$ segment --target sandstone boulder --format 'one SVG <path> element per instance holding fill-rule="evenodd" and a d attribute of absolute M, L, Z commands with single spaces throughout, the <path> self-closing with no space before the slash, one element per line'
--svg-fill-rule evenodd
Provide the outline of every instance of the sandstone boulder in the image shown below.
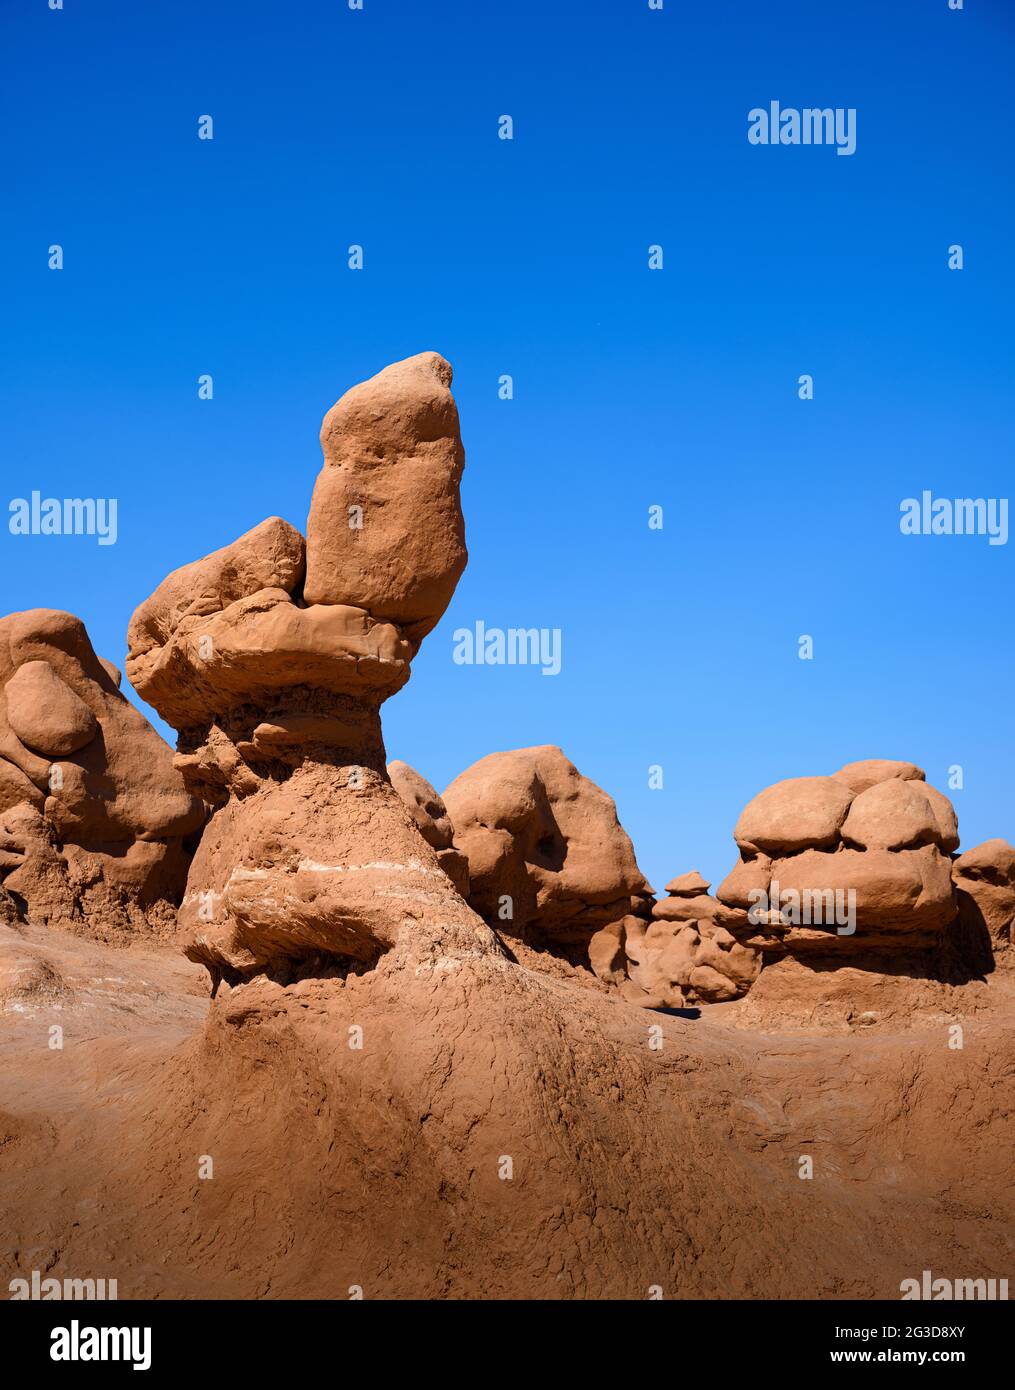
<path fill-rule="evenodd" d="M 931 803 L 923 783 L 893 779 L 877 783 L 855 796 L 841 829 L 841 837 L 845 843 L 872 850 L 890 850 L 910 848 L 929 843 L 942 844 L 943 835 L 938 811 Z"/>
<path fill-rule="evenodd" d="M 777 784 L 755 797 L 742 814 L 735 833 L 742 858 L 716 892 L 720 902 L 747 915 L 726 923 L 741 943 L 763 952 L 766 960 L 788 954 L 860 964 L 937 948 L 957 911 L 949 856 L 958 844 L 957 820 L 949 799 L 923 781 L 923 772 L 912 763 L 871 760 L 848 765 L 832 778 L 803 778 Z"/>
<path fill-rule="evenodd" d="M 1015 848 L 1007 840 L 996 838 L 987 841 L 967 851 L 953 861 L 952 872 L 957 894 L 960 924 L 967 932 L 987 935 L 993 960 L 1001 967 L 1015 968 Z"/>
<path fill-rule="evenodd" d="M 39 924 L 56 923 L 106 938 L 129 932 L 171 932 L 184 887 L 190 859 L 190 842 L 204 823 L 204 806 L 185 790 L 167 746 L 118 689 L 115 667 L 97 658 L 81 621 L 67 612 L 39 609 L 0 618 L 0 875 L 7 900 L 15 904 L 20 918 Z"/>
<path fill-rule="evenodd" d="M 315 485 L 307 530 L 307 571 L 305 591 L 306 603 L 365 606 L 376 620 L 394 623 L 415 645 L 436 625 L 449 603 L 467 560 L 459 489 L 464 463 L 457 409 L 450 390 L 452 368 L 440 355 L 429 351 L 394 364 L 345 393 L 326 415 L 320 434 L 325 463 Z"/>
<path fill-rule="evenodd" d="M 868 759 L 847 764 L 832 776 L 842 782 L 855 793 L 860 793 L 877 784 L 890 780 L 917 780 L 921 782 L 925 781 L 925 772 L 914 764 L 905 761 L 874 759 Z"/>
<path fill-rule="evenodd" d="M 491 754 L 479 760 L 453 781 L 443 794 L 455 831 L 455 843 L 469 861 L 470 903 L 486 921 L 507 937 L 517 936 L 545 948 L 563 949 L 587 964 L 590 938 L 602 929 L 631 915 L 646 918 L 651 908 L 650 890 L 636 862 L 630 839 L 620 825 L 613 799 L 578 771 L 559 748 L 547 745 Z"/>
<path fill-rule="evenodd" d="M 849 788 L 831 777 L 802 777 L 779 782 L 760 793 L 744 808 L 736 825 L 734 837 L 738 845 L 749 852 L 795 851 L 831 845 L 835 842 L 853 796 Z"/>

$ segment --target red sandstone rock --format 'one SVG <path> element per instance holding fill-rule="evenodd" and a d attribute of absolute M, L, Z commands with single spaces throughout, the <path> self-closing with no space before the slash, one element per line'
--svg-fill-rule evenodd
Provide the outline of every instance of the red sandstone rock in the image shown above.
<path fill-rule="evenodd" d="M 205 808 L 186 792 L 172 765 L 172 754 L 140 713 L 118 691 L 113 668 L 96 657 L 80 619 L 56 610 L 33 610 L 0 619 L 0 864 L 5 894 L 32 923 L 60 923 L 99 935 L 172 930 L 191 855 L 184 842 L 202 827 Z"/>
<path fill-rule="evenodd" d="M 620 825 L 613 800 L 575 768 L 558 747 L 542 746 L 487 755 L 462 773 L 444 791 L 444 802 L 455 828 L 455 843 L 469 861 L 471 905 L 498 931 L 508 936 L 520 936 L 544 947 L 574 948 L 575 959 L 585 959 L 591 935 L 631 915 L 647 915 L 650 907 L 647 884 L 637 864 L 629 837 Z"/>
<path fill-rule="evenodd" d="M 459 488 L 464 462 L 456 405 L 450 391 L 452 368 L 438 353 L 426 352 L 392 365 L 346 392 L 326 416 L 320 433 L 325 462 L 315 485 L 307 529 L 307 573 L 304 597 L 309 604 L 341 604 L 363 606 L 378 620 L 394 623 L 415 646 L 435 626 L 448 604 L 467 561 Z"/>
<path fill-rule="evenodd" d="M 968 932 L 986 933 L 989 938 L 990 952 L 995 962 L 1007 968 L 1015 968 L 1015 847 L 1003 839 L 995 838 L 974 847 L 955 859 L 951 868 L 958 898 L 960 923 Z"/>
<path fill-rule="evenodd" d="M 911 763 L 874 760 L 849 765 L 833 778 L 806 778 L 780 783 L 755 797 L 742 814 L 735 832 L 743 857 L 717 891 L 719 901 L 748 914 L 748 921 L 732 920 L 727 924 L 741 942 L 774 958 L 786 952 L 797 955 L 871 961 L 939 947 L 957 913 L 949 854 L 958 844 L 957 820 L 949 799 L 923 782 L 923 773 Z"/>
<path fill-rule="evenodd" d="M 855 793 L 860 793 L 875 785 L 891 779 L 925 781 L 924 771 L 910 762 L 876 759 L 856 761 L 846 765 L 833 775 L 835 779 L 842 782 Z"/>
<path fill-rule="evenodd" d="M 778 782 L 757 795 L 742 811 L 733 834 L 737 844 L 748 851 L 793 851 L 830 845 L 835 841 L 852 799 L 852 792 L 840 782 L 828 777 L 804 777 Z"/>
<path fill-rule="evenodd" d="M 465 561 L 458 491 L 462 454 L 448 365 L 432 353 L 396 365 L 348 393 L 328 415 L 322 433 L 326 461 L 311 506 L 305 585 L 302 537 L 275 517 L 215 554 L 177 571 L 138 609 L 131 624 L 127 672 L 141 695 L 181 731 L 176 768 L 215 810 L 193 862 L 178 920 L 188 956 L 234 982 L 265 971 L 289 978 L 314 961 L 372 963 L 392 949 L 497 951 L 496 940 L 455 889 L 467 887 L 466 867 L 435 792 L 403 765 L 395 770 L 401 796 L 386 772 L 379 705 L 408 679 L 410 658 L 445 608 Z M 348 526 L 348 506 L 363 506 L 363 531 Z"/>

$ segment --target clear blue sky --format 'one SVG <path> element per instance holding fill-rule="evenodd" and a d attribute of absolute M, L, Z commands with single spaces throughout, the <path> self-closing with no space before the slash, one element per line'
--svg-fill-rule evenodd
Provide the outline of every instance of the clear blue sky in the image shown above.
<path fill-rule="evenodd" d="M 1014 549 L 974 537 L 903 538 L 898 505 L 908 495 L 1007 497 L 1012 480 L 1012 69 L 1015 9 L 1007 0 L 863 0 L 667 1 L 661 14 L 638 0 L 369 0 L 355 13 L 341 0 L 88 0 L 3 0 L 5 211 L 2 225 L 5 495 L 118 497 L 119 541 L 1 535 L 4 611 L 42 605 L 80 613 L 99 651 L 122 664 L 128 616 L 169 570 L 223 545 L 271 513 L 303 526 L 318 467 L 320 417 L 344 389 L 395 359 L 432 347 L 452 360 L 467 453 L 464 495 L 471 560 L 448 615 L 423 646 L 410 684 L 385 707 L 388 752 L 415 765 L 439 787 L 487 751 L 552 741 L 612 794 L 652 882 L 696 866 L 715 880 L 733 864 L 732 824 L 745 800 L 768 783 L 870 756 L 914 759 L 944 788 L 949 765 L 962 764 L 966 788 L 954 794 L 965 846 L 998 834 L 1015 840 L 1012 621 Z M 451 632 L 480 618 L 490 625 L 562 628 L 564 672 L 454 665 Z M 748 145 L 747 111 L 768 104 L 857 108 L 857 151 Z M 348 244 L 363 244 L 366 269 L 346 268 Z M 948 272 L 949 244 L 964 245 L 965 270 Z M 649 244 L 664 245 L 665 270 L 647 270 Z M 797 399 L 799 374 L 814 375 L 815 400 Z M 64 246 L 65 270 L 46 268 L 50 244 Z M 197 399 L 200 374 L 214 375 L 214 401 Z M 515 400 L 498 400 L 500 374 L 514 376 Z M 500 115 L 514 117 L 514 141 L 496 138 Z M 202 114 L 214 116 L 214 141 L 196 138 Z M 648 790 L 649 765 L 663 765 L 664 790 Z M 646 526 L 651 504 L 665 508 L 661 533 Z M 814 660 L 798 659 L 800 635 L 814 637 Z"/>

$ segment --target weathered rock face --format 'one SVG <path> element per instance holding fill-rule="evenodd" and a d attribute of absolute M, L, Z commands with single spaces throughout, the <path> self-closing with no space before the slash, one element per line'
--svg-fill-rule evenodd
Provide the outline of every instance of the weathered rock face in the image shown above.
<path fill-rule="evenodd" d="M 558 949 L 591 966 L 601 978 L 618 983 L 623 979 L 624 922 L 649 917 L 652 893 L 637 865 L 631 841 L 619 823 L 613 799 L 578 771 L 557 746 L 541 746 L 486 755 L 457 777 L 444 792 L 444 801 L 455 829 L 455 843 L 469 861 L 470 904 L 500 933 L 541 947 Z"/>
<path fill-rule="evenodd" d="M 959 844 L 956 815 L 947 797 L 925 784 L 923 772 L 911 763 L 872 760 L 848 765 L 832 777 L 798 778 L 776 784 L 757 795 L 742 812 L 734 834 L 742 857 L 715 894 L 721 903 L 740 912 L 726 924 L 741 942 L 774 957 L 789 953 L 817 958 L 884 957 L 935 946 L 956 912 L 950 855 Z"/>
<path fill-rule="evenodd" d="M 993 961 L 1000 968 L 1015 969 L 1015 849 L 1007 840 L 996 838 L 985 842 L 967 851 L 953 861 L 952 872 L 957 895 L 959 926 L 972 937 L 986 938 Z"/>
<path fill-rule="evenodd" d="M 273 517 L 216 553 L 173 573 L 136 612 L 130 626 L 127 671 L 136 688 L 180 733 L 176 763 L 189 787 L 216 808 L 193 862 L 179 919 L 187 954 L 232 982 L 266 970 L 285 979 L 317 962 L 370 964 L 408 934 L 422 953 L 453 941 L 476 950 L 496 950 L 495 939 L 466 905 L 448 877 L 462 868 L 438 815 L 425 813 L 437 796 L 420 778 L 407 797 L 411 768 L 399 773 L 401 796 L 386 773 L 379 705 L 408 680 L 410 659 L 450 598 L 465 561 L 458 488 L 463 460 L 447 362 L 424 353 L 351 390 L 328 415 L 322 435 L 327 462 L 313 493 L 307 552 L 297 530 Z"/>
<path fill-rule="evenodd" d="M 315 486 L 307 530 L 306 602 L 366 607 L 375 620 L 394 623 L 415 647 L 437 623 L 448 605 L 467 561 L 459 488 L 464 462 L 456 405 L 450 391 L 451 365 L 430 351 L 395 364 L 348 391 L 326 415 L 320 435 L 325 462 Z"/>
<path fill-rule="evenodd" d="M 190 863 L 189 841 L 204 823 L 204 806 L 186 791 L 164 742 L 119 690 L 119 671 L 95 655 L 82 621 L 67 612 L 39 608 L 0 619 L 0 870 L 3 920 L 57 923 L 109 938 L 126 931 L 170 931 Z"/>
<path fill-rule="evenodd" d="M 677 877 L 666 886 L 669 896 L 654 905 L 650 924 L 629 918 L 624 942 L 628 978 L 620 990 L 627 1000 L 648 1008 L 683 1007 L 690 1004 L 724 1002 L 742 996 L 758 976 L 762 965 L 759 951 L 739 943 L 726 924 L 741 924 L 744 914 L 723 904 L 708 894 L 709 884 L 696 870 Z"/>
<path fill-rule="evenodd" d="M 404 761 L 394 760 L 387 765 L 388 775 L 394 788 L 408 809 L 413 820 L 426 842 L 436 851 L 438 862 L 462 896 L 467 898 L 469 894 L 468 860 L 453 844 L 454 830 L 443 801 L 431 784 L 417 771 Z"/>

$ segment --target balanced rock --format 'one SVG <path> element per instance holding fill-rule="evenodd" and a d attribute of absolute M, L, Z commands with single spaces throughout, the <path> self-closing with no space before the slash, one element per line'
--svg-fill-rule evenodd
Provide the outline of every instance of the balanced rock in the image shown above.
<path fill-rule="evenodd" d="M 175 571 L 136 612 L 130 626 L 127 671 L 137 690 L 180 732 L 176 764 L 189 787 L 215 808 L 191 867 L 179 920 L 186 954 L 232 984 L 265 971 L 287 981 L 303 970 L 370 965 L 398 946 L 425 956 L 455 942 L 476 951 L 497 951 L 496 940 L 454 888 L 466 882 L 437 794 L 403 764 L 396 769 L 397 791 L 386 767 L 379 706 L 409 678 L 409 662 L 450 599 L 465 560 L 458 490 L 463 461 L 449 366 L 433 353 L 394 366 L 346 394 L 324 421 L 325 467 L 314 490 L 306 552 L 299 531 L 273 517 L 215 554 Z"/>
<path fill-rule="evenodd" d="M 734 837 L 740 848 L 753 852 L 793 852 L 813 847 L 828 846 L 835 842 L 853 795 L 849 788 L 831 777 L 801 777 L 778 782 L 755 796 L 742 811 L 735 828 Z"/>
<path fill-rule="evenodd" d="M 0 872 L 8 919 L 12 902 L 19 918 L 38 924 L 57 923 L 105 937 L 128 931 L 170 931 L 190 863 L 190 842 L 204 822 L 204 806 L 186 791 L 165 743 L 118 689 L 116 668 L 96 656 L 82 622 L 69 613 L 39 608 L 0 619 Z"/>
<path fill-rule="evenodd" d="M 455 829 L 455 842 L 469 862 L 471 905 L 498 931 L 545 948 L 559 949 L 588 965 L 590 940 L 596 933 L 631 916 L 647 918 L 651 907 L 651 891 L 637 864 L 630 839 L 619 823 L 615 804 L 606 792 L 582 775 L 558 747 L 547 745 L 489 754 L 469 767 L 446 788 L 443 799 Z M 610 933 L 597 944 L 595 959 L 610 955 Z"/>
<path fill-rule="evenodd" d="M 308 604 L 339 604 L 365 607 L 375 620 L 394 623 L 414 646 L 436 625 L 448 605 L 467 560 L 459 487 L 464 463 L 457 408 L 450 390 L 453 369 L 438 353 L 426 352 L 394 364 L 346 393 L 326 415 L 320 433 L 325 462 L 315 486 L 307 529 L 307 567 L 305 597 Z"/>
<path fill-rule="evenodd" d="M 621 990 L 627 1000 L 648 1008 L 683 1007 L 690 1004 L 726 1002 L 744 995 L 761 970 L 760 952 L 739 942 L 728 927 L 746 924 L 746 912 L 725 905 L 708 893 L 709 883 L 696 870 L 674 878 L 667 886 L 668 897 L 654 903 L 650 925 L 633 918 L 626 932 L 627 980 Z"/>
<path fill-rule="evenodd" d="M 798 778 L 779 783 L 756 796 L 740 816 L 735 833 L 742 858 L 715 894 L 721 902 L 743 914 L 726 924 L 739 940 L 771 958 L 788 953 L 813 957 L 883 957 L 937 946 L 956 911 L 950 854 L 959 845 L 956 814 L 947 798 L 923 781 L 923 772 L 912 763 L 872 760 L 848 765 L 833 777 Z"/>

